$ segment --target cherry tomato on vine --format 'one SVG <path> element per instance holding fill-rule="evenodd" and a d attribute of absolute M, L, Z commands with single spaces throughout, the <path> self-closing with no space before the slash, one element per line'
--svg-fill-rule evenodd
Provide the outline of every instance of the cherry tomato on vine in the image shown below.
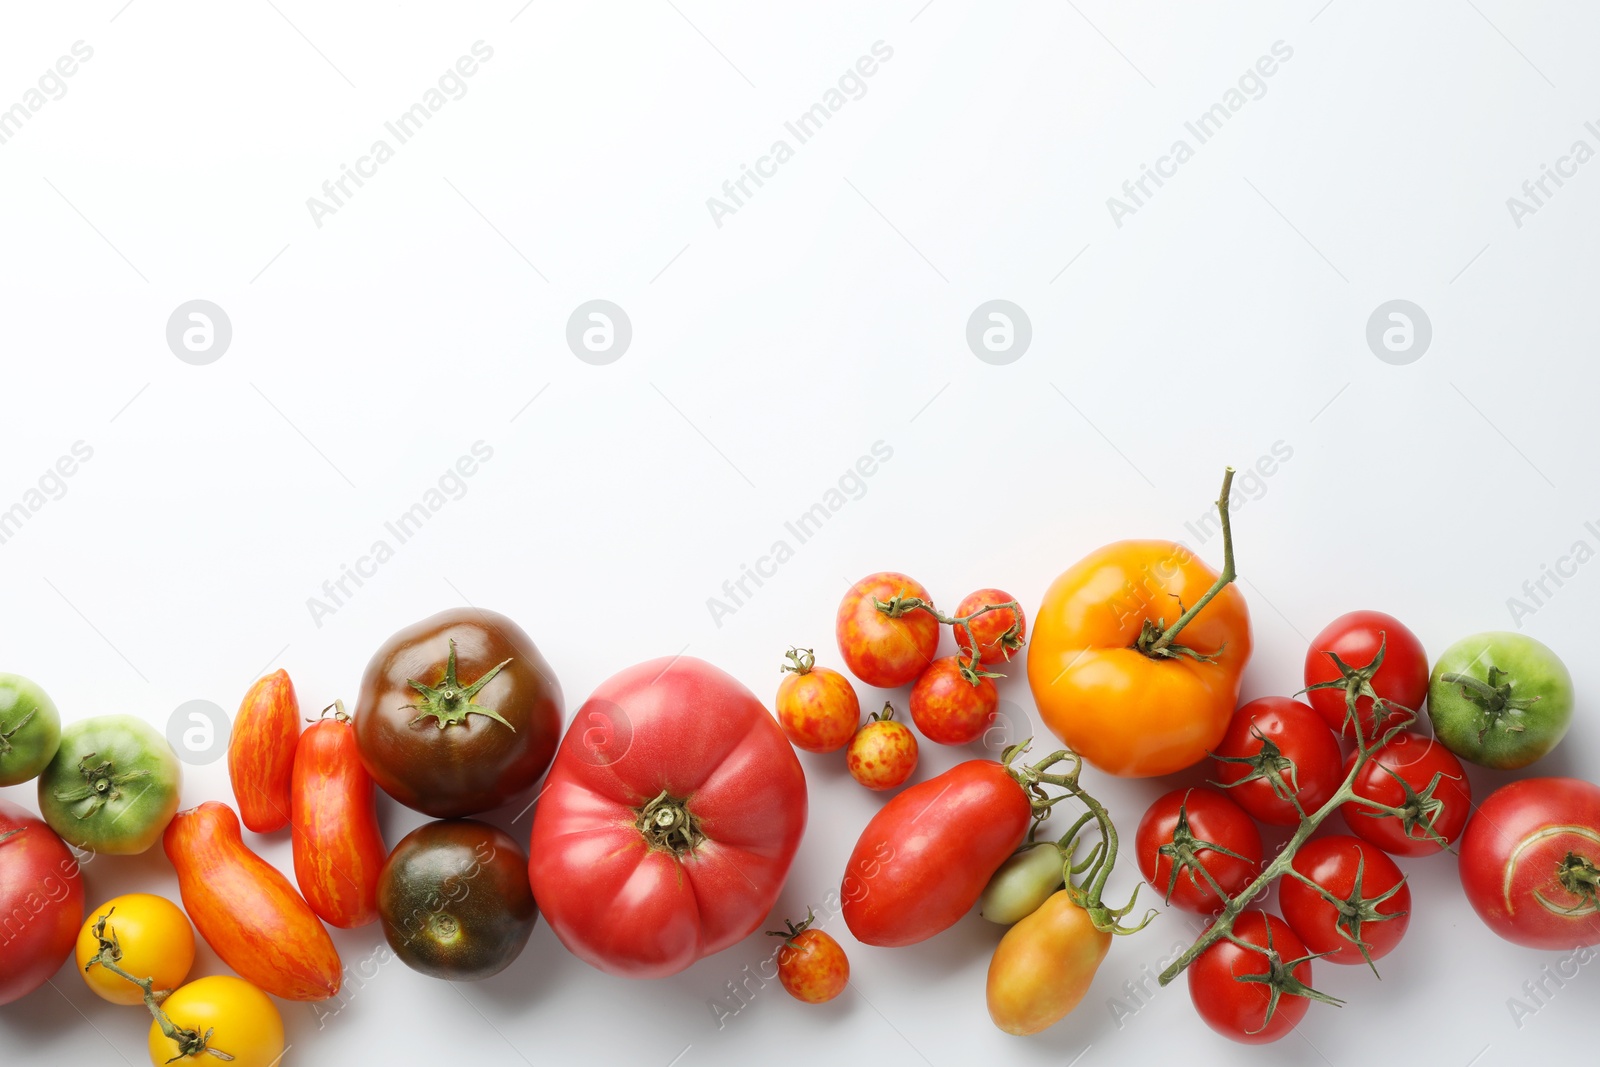
<path fill-rule="evenodd" d="M 840 603 L 836 618 L 836 640 L 847 667 L 862 681 L 878 688 L 894 688 L 911 682 L 933 661 L 939 638 L 939 622 L 933 614 L 918 607 L 909 607 L 907 601 L 915 600 L 932 608 L 932 600 L 923 586 L 902 573 L 887 571 L 870 575 L 853 584 Z"/>
<path fill-rule="evenodd" d="M 90 990 L 106 1001 L 122 1005 L 143 1004 L 143 991 L 136 983 L 90 962 L 101 952 L 101 937 L 117 946 L 116 965 L 138 978 L 154 978 L 154 990 L 175 990 L 187 976 L 195 955 L 194 931 L 182 910 L 167 898 L 145 893 L 130 893 L 110 899 L 90 913 L 78 933 L 75 952 L 78 971 Z"/>
<path fill-rule="evenodd" d="M 852 684 L 840 673 L 828 668 L 815 666 L 813 650 L 792 648 L 786 655 L 790 663 L 781 669 L 785 674 L 776 697 L 776 710 L 780 726 L 792 744 L 807 751 L 821 753 L 836 751 L 850 742 L 860 724 L 860 704 Z"/>
<path fill-rule="evenodd" d="M 1187 968 L 1190 996 L 1201 1018 L 1216 1032 L 1244 1044 L 1270 1043 L 1288 1034 L 1304 1017 L 1310 1005 L 1312 970 L 1307 948 L 1283 919 L 1257 910 L 1241 912 L 1233 924 L 1233 936 L 1252 948 L 1223 938 L 1206 949 Z M 1276 970 L 1276 984 L 1260 980 L 1238 981 L 1240 977 L 1272 976 Z"/>
<path fill-rule="evenodd" d="M 1263 851 L 1259 830 L 1242 808 L 1220 792 L 1205 788 L 1176 789 L 1158 798 L 1145 813 L 1136 831 L 1135 850 L 1140 870 L 1147 881 L 1174 907 L 1200 914 L 1212 914 L 1225 906 L 1205 873 L 1231 898 L 1242 890 L 1260 873 Z"/>
<path fill-rule="evenodd" d="M 1357 801 L 1346 802 L 1340 809 L 1353 834 L 1394 855 L 1418 857 L 1435 854 L 1460 836 L 1472 811 L 1471 788 L 1460 761 L 1435 739 L 1405 730 L 1376 751 L 1353 784 L 1357 796 L 1401 811 L 1400 815 L 1379 812 Z M 1356 756 L 1353 752 L 1344 769 L 1347 775 L 1353 767 Z"/>
<path fill-rule="evenodd" d="M 971 659 L 975 640 L 981 666 L 994 667 L 1006 663 L 1024 645 L 1026 634 L 1026 619 L 1016 598 L 997 588 L 985 588 L 969 594 L 960 601 L 954 616 L 960 618 L 972 615 L 989 606 L 1016 602 L 1019 606 L 1001 608 L 983 613 L 963 626 L 953 626 L 954 636 L 962 655 Z M 968 628 L 974 641 L 968 641 Z"/>
<path fill-rule="evenodd" d="M 998 695 L 992 679 L 974 674 L 971 681 L 963 673 L 963 660 L 956 656 L 937 658 L 918 678 L 911 692 L 909 703 L 912 720 L 925 737 L 939 744 L 960 745 L 976 740 L 986 729 L 998 705 Z"/>
<path fill-rule="evenodd" d="M 1417 636 L 1398 619 L 1378 611 L 1360 610 L 1346 613 L 1327 625 L 1312 641 L 1306 656 L 1304 671 L 1307 700 L 1333 730 L 1351 738 L 1346 694 L 1354 692 L 1363 735 L 1370 742 L 1376 740 L 1382 727 L 1374 711 L 1374 697 L 1416 713 L 1420 712 L 1428 690 L 1429 668 L 1426 652 Z M 1374 666 L 1381 651 L 1383 661 Z"/>
<path fill-rule="evenodd" d="M 1311 952 L 1331 963 L 1355 965 L 1378 960 L 1393 950 L 1407 930 L 1412 896 L 1401 872 L 1389 856 L 1371 844 L 1351 836 L 1341 835 L 1309 840 L 1294 854 L 1292 869 L 1344 903 L 1336 905 L 1311 885 L 1290 874 L 1279 882 L 1279 902 L 1286 921 Z"/>
<path fill-rule="evenodd" d="M 916 739 L 909 728 L 893 719 L 894 709 L 887 703 L 883 711 L 874 713 L 850 741 L 847 751 L 847 770 L 860 784 L 877 791 L 892 789 L 904 783 L 915 770 L 918 755 Z"/>
<path fill-rule="evenodd" d="M 777 957 L 778 977 L 784 989 L 796 999 L 806 1003 L 819 1004 L 832 1000 L 842 992 L 849 980 L 849 963 L 844 951 L 835 939 L 825 932 L 810 928 L 815 916 L 809 912 L 807 919 L 798 924 L 787 922 L 788 930 L 768 931 L 769 935 L 785 938 Z"/>
<path fill-rule="evenodd" d="M 1296 826 L 1303 815 L 1317 811 L 1334 795 L 1342 781 L 1342 756 L 1338 741 L 1321 717 L 1306 704 L 1286 697 L 1262 697 L 1238 708 L 1226 733 L 1214 750 L 1216 781 L 1238 805 L 1255 818 L 1271 825 Z"/>

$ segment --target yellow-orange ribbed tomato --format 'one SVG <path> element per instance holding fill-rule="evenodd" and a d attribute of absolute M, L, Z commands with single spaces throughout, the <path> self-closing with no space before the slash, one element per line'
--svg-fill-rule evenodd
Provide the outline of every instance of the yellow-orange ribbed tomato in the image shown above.
<path fill-rule="evenodd" d="M 90 912 L 78 935 L 75 952 L 78 971 L 90 989 L 104 1000 L 121 1005 L 143 1004 L 143 991 L 138 985 L 90 961 L 100 950 L 94 927 L 105 917 L 104 937 L 114 939 L 120 954 L 113 962 L 137 978 L 153 978 L 155 991 L 172 991 L 181 984 L 192 966 L 195 953 L 194 931 L 183 911 L 170 900 L 153 894 L 133 893 L 112 898 Z"/>
<path fill-rule="evenodd" d="M 1012 926 L 997 946 L 988 971 L 986 991 L 989 1012 L 996 1025 L 1005 1032 L 1017 1035 L 1033 1035 L 1059 1021 L 1081 1002 L 1109 948 L 1113 934 L 1096 929 L 1085 910 L 1072 901 L 1070 891 L 1063 889 L 1050 896 L 1038 909 Z"/>
<path fill-rule="evenodd" d="M 1162 657 L 1135 648 L 1145 624 L 1169 626 L 1208 592 L 1219 575 L 1183 545 L 1161 540 L 1128 540 L 1101 547 L 1061 574 L 1050 586 L 1037 613 L 1027 659 L 1029 683 L 1044 723 L 1054 734 L 1098 769 L 1120 776 L 1139 777 L 1169 774 L 1198 762 L 1223 737 L 1237 702 L 1240 680 L 1251 651 L 1249 616 L 1242 593 L 1230 583 L 1185 626 Z"/>

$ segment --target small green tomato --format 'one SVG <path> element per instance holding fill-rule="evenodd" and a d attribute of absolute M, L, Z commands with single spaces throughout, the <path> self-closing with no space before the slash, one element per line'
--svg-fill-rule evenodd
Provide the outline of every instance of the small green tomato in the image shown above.
<path fill-rule="evenodd" d="M 1033 913 L 1064 884 L 1064 864 L 1060 849 L 1054 842 L 1041 842 L 1022 849 L 1010 856 L 993 875 L 979 899 L 980 914 L 987 920 L 1004 925 L 1013 924 Z"/>
<path fill-rule="evenodd" d="M 1573 716 L 1574 692 L 1569 670 L 1551 649 L 1526 635 L 1507 632 L 1473 634 L 1449 647 L 1434 665 L 1429 682 L 1428 708 L 1436 736 L 1451 752 L 1469 762 L 1497 769 L 1515 769 L 1529 765 L 1553 749 L 1565 735 Z"/>

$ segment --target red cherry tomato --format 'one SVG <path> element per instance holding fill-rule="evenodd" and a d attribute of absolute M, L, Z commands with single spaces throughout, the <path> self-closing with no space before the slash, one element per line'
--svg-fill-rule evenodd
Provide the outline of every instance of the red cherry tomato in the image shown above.
<path fill-rule="evenodd" d="M 1259 830 L 1242 808 L 1223 794 L 1208 788 L 1177 789 L 1158 798 L 1144 814 L 1136 832 L 1135 849 L 1140 869 L 1146 880 L 1173 906 L 1200 914 L 1212 914 L 1225 906 L 1201 868 L 1210 875 L 1229 897 L 1236 895 L 1260 873 L 1263 851 Z"/>
<path fill-rule="evenodd" d="M 777 956 L 778 977 L 784 989 L 796 999 L 806 1003 L 820 1004 L 832 1000 L 842 992 L 849 980 L 849 963 L 843 949 L 831 935 L 810 927 L 815 917 L 808 914 L 808 918 L 799 924 L 789 923 L 786 931 L 769 931 L 769 935 L 785 938 Z"/>
<path fill-rule="evenodd" d="M 852 777 L 861 784 L 876 791 L 892 789 L 904 783 L 915 770 L 918 754 L 917 741 L 909 728 L 893 720 L 893 707 L 886 704 L 883 711 L 872 715 L 869 722 L 863 725 L 850 742 L 846 755 L 847 768 Z"/>
<path fill-rule="evenodd" d="M 1331 963 L 1352 965 L 1372 962 L 1388 954 L 1399 942 L 1408 927 L 1411 895 L 1402 873 L 1390 857 L 1365 841 L 1342 834 L 1308 841 L 1294 854 L 1292 869 L 1345 903 L 1337 906 L 1311 886 L 1290 874 L 1279 882 L 1279 902 L 1286 921 L 1310 951 Z"/>
<path fill-rule="evenodd" d="M 998 695 L 992 680 L 978 675 L 973 684 L 961 672 L 963 662 L 960 657 L 950 656 L 935 660 L 917 680 L 910 695 L 910 714 L 915 724 L 925 737 L 939 744 L 960 745 L 976 740 L 989 724 L 998 704 Z"/>
<path fill-rule="evenodd" d="M 1550 950 L 1567 950 L 1600 944 L 1600 912 L 1596 886 L 1600 875 L 1600 785 L 1571 778 L 1537 778 L 1514 782 L 1495 791 L 1484 802 L 1468 826 L 1460 845 L 1460 871 L 1465 894 L 1476 912 L 1496 934 L 1519 945 Z"/>
<path fill-rule="evenodd" d="M 1347 694 L 1352 687 L 1358 693 L 1357 706 L 1362 733 L 1370 741 L 1376 740 L 1381 727 L 1375 716 L 1373 696 L 1415 713 L 1421 710 L 1428 688 L 1429 663 L 1421 642 L 1413 632 L 1392 615 L 1362 609 L 1344 614 L 1329 624 L 1312 641 L 1305 660 L 1304 675 L 1308 702 L 1334 730 L 1349 738 Z M 1382 650 L 1383 662 L 1374 670 L 1370 666 Z"/>
<path fill-rule="evenodd" d="M 933 661 L 939 638 L 939 623 L 932 614 L 919 608 L 905 608 L 903 601 L 913 598 L 931 607 L 932 601 L 924 587 L 904 574 L 889 571 L 872 574 L 854 584 L 841 601 L 836 618 L 836 639 L 847 667 L 863 682 L 881 688 L 894 688 L 911 682 Z M 890 604 L 900 598 L 902 614 L 893 616 L 877 604 Z"/>
<path fill-rule="evenodd" d="M 1302 815 L 1317 811 L 1334 795 L 1343 779 L 1339 742 L 1320 716 L 1307 704 L 1284 697 L 1262 697 L 1237 709 L 1223 738 L 1214 751 L 1216 784 L 1227 787 L 1228 796 L 1253 817 L 1271 825 L 1296 826 Z"/>
<path fill-rule="evenodd" d="M 1405 730 L 1377 751 L 1353 784 L 1356 796 L 1405 811 L 1403 818 L 1376 811 L 1356 801 L 1346 802 L 1340 809 L 1352 833 L 1394 855 L 1418 857 L 1437 853 L 1460 836 L 1472 809 L 1470 784 L 1458 759 L 1435 739 Z M 1421 817 L 1431 812 L 1433 833 L 1429 833 Z M 1356 759 L 1353 753 L 1344 767 L 1347 775 Z"/>
<path fill-rule="evenodd" d="M 1270 974 L 1270 952 L 1296 983 L 1309 988 L 1313 976 L 1307 948 L 1283 919 L 1252 909 L 1239 914 L 1233 926 L 1233 935 L 1253 948 L 1222 939 L 1207 948 L 1187 969 L 1190 994 L 1198 1013 L 1213 1030 L 1240 1043 L 1263 1044 L 1282 1038 L 1303 1019 L 1311 1003 L 1307 997 L 1280 990 L 1275 1006 L 1271 1003 L 1273 990 L 1263 981 L 1238 982 L 1237 978 Z M 1288 968 L 1296 960 L 1304 961 Z"/>
<path fill-rule="evenodd" d="M 970 659 L 973 649 L 967 633 L 968 627 L 977 646 L 981 666 L 992 667 L 1006 663 L 1024 644 L 1026 633 L 1026 620 L 1020 606 L 987 611 L 963 626 L 953 627 L 956 642 L 962 654 Z M 953 617 L 959 618 L 969 616 L 989 606 L 1016 602 L 1016 598 L 999 589 L 985 588 L 970 594 L 961 600 Z"/>
<path fill-rule="evenodd" d="M 860 721 L 859 701 L 851 682 L 840 673 L 825 667 L 816 667 L 812 650 L 791 649 L 787 656 L 791 664 L 781 669 L 786 673 L 777 693 L 776 706 L 779 723 L 792 744 L 807 751 L 822 753 L 835 751 L 847 744 L 856 732 Z"/>

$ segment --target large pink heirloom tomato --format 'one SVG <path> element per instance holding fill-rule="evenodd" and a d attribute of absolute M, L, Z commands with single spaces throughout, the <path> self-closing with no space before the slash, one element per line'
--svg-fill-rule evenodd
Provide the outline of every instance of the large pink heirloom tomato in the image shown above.
<path fill-rule="evenodd" d="M 802 836 L 807 812 L 806 784 L 800 764 L 774 718 L 748 689 L 726 673 L 696 658 L 655 659 L 626 669 L 603 683 L 579 710 L 561 744 L 535 813 L 530 848 L 530 879 L 538 906 L 563 944 L 578 957 L 608 973 L 637 979 L 672 975 L 758 930 L 775 902 Z"/>

